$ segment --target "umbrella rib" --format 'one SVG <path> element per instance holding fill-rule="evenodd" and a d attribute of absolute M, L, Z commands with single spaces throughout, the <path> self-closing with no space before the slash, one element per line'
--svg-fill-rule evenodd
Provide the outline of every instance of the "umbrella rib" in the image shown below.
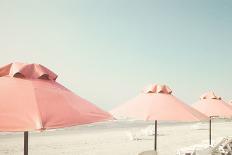
<path fill-rule="evenodd" d="M 35 101 L 35 103 L 34 101 L 37 111 L 37 112 L 39 116 L 40 128 L 38 128 L 39 130 L 44 129 L 43 125 L 40 111 L 39 107 L 37 103 L 37 97 L 36 99 L 35 89 L 37 88 L 33 87 L 33 81 L 31 81 L 31 83 L 33 90 L 33 97 Z M 37 131 L 37 128 L 36 129 Z"/>

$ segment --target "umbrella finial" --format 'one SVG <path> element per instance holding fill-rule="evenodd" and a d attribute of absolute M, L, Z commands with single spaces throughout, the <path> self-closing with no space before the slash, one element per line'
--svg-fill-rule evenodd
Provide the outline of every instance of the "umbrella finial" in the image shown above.
<path fill-rule="evenodd" d="M 15 62 L 7 65 L 0 68 L 0 77 L 4 76 L 17 77 L 15 78 L 35 79 L 52 80 L 56 80 L 57 76 L 56 74 L 47 68 L 39 64 L 31 64 Z"/>
<path fill-rule="evenodd" d="M 171 94 L 172 92 L 172 91 L 168 86 L 164 85 L 156 84 L 152 84 L 154 85 L 150 85 L 146 87 L 145 88 L 143 91 L 145 93 L 156 93 Z"/>
<path fill-rule="evenodd" d="M 223 99 L 219 96 L 216 96 L 214 92 L 212 91 L 211 91 L 204 93 L 200 98 L 201 100 L 206 99 L 213 99 L 219 100 Z"/>

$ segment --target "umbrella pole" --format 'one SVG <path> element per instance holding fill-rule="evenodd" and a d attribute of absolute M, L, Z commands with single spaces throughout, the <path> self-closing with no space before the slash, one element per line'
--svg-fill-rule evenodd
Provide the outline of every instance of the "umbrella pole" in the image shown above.
<path fill-rule="evenodd" d="M 155 128 L 154 141 L 154 149 L 156 152 L 157 148 L 157 120 L 155 120 Z"/>
<path fill-rule="evenodd" d="M 24 155 L 28 155 L 28 131 L 25 131 L 24 134 Z"/>
<path fill-rule="evenodd" d="M 209 121 L 209 145 L 211 145 L 211 116 L 208 118 L 210 118 Z"/>

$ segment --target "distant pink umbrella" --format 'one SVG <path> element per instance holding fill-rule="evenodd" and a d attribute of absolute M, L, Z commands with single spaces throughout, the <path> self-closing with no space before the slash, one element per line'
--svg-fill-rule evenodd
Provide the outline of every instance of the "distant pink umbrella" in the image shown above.
<path fill-rule="evenodd" d="M 192 105 L 195 109 L 203 113 L 209 117 L 210 118 L 209 123 L 209 143 L 211 146 L 211 118 L 214 117 L 219 117 L 217 116 L 224 117 L 231 117 L 232 115 L 232 106 L 223 101 L 222 98 L 215 95 L 214 92 L 211 91 L 206 93 L 201 96 L 199 101 L 198 101 Z"/>
<path fill-rule="evenodd" d="M 24 154 L 28 155 L 28 131 L 68 127 L 76 125 L 96 122 L 111 119 L 112 117 L 109 113 L 105 112 L 86 100 L 78 96 L 60 84 L 56 82 L 57 75 L 42 65 L 36 64 L 12 63 L 1 68 L 0 69 L 0 131 L 24 131 Z"/>
<path fill-rule="evenodd" d="M 157 147 L 157 120 L 162 121 L 193 121 L 206 120 L 207 116 L 204 115 L 188 105 L 184 103 L 171 94 L 172 92 L 170 88 L 168 86 L 164 85 L 158 85 L 154 84 L 149 86 L 144 89 L 144 91 L 137 96 L 131 100 L 120 106 L 111 111 L 112 114 L 116 116 L 124 116 L 136 118 L 144 120 L 155 120 L 155 137 L 154 148 L 156 151 Z"/>
<path fill-rule="evenodd" d="M 195 109 L 196 109 L 208 116 L 208 117 L 213 116 L 229 117 L 232 116 L 232 107 L 224 101 L 219 97 L 214 94 L 215 93 L 211 91 L 204 94 L 199 98 L 201 99 L 192 105 Z"/>

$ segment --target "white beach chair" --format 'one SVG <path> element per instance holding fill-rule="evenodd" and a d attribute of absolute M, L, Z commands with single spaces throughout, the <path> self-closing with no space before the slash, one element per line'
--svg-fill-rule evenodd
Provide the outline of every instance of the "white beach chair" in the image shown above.
<path fill-rule="evenodd" d="M 228 141 L 228 138 L 222 138 L 220 141 L 215 144 L 211 146 L 210 146 L 207 144 L 199 144 L 184 148 L 181 149 L 177 151 L 177 155 L 228 155 L 226 154 L 220 154 L 223 152 L 227 152 L 227 150 L 225 148 L 227 148 L 226 145 L 225 145 L 222 145 Z M 223 146 L 224 146 L 224 148 L 223 150 Z"/>
<path fill-rule="evenodd" d="M 155 127 L 154 125 L 150 125 L 145 128 L 138 131 L 127 131 L 126 133 L 127 137 L 131 140 L 141 140 L 150 136 L 154 136 L 155 131 Z"/>
<path fill-rule="evenodd" d="M 201 149 L 195 148 L 195 155 L 222 155 L 221 152 L 222 154 L 222 149 L 221 149 L 223 145 L 227 140 L 228 142 L 228 139 L 226 138 L 224 138 L 216 144 L 208 147 L 204 149 Z"/>
<path fill-rule="evenodd" d="M 137 132 L 128 131 L 126 132 L 125 133 L 128 138 L 128 139 L 133 141 L 134 140 L 142 140 L 141 135 L 142 137 L 141 133 Z"/>
<path fill-rule="evenodd" d="M 147 136 L 153 136 L 155 133 L 155 125 L 150 125 L 140 131 L 142 134 L 142 135 Z"/>
<path fill-rule="evenodd" d="M 156 151 L 154 150 L 147 150 L 149 151 L 144 151 L 138 154 L 139 155 L 158 155 Z"/>
<path fill-rule="evenodd" d="M 222 155 L 232 155 L 232 139 L 231 138 L 229 139 L 219 147 L 219 150 Z"/>

